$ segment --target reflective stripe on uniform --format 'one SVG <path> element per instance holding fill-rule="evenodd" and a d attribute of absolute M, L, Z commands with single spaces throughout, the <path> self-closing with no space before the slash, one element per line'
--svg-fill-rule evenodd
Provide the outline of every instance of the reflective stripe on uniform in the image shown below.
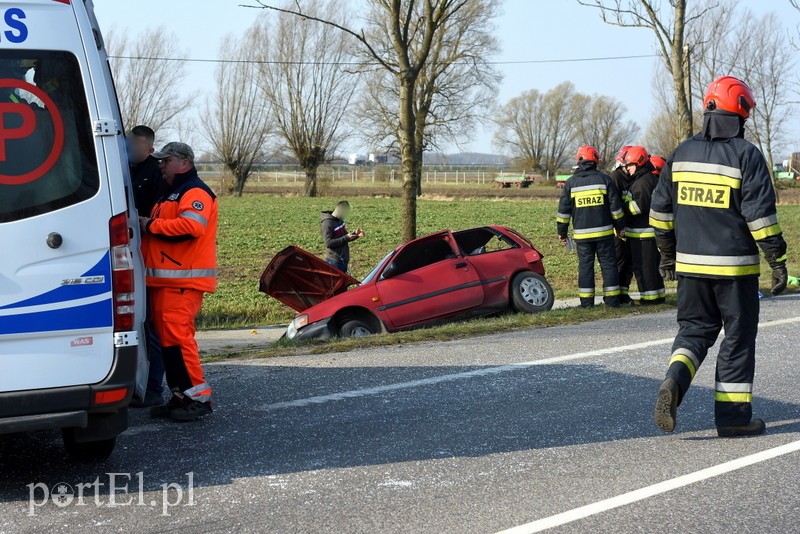
<path fill-rule="evenodd" d="M 209 385 L 205 382 L 195 386 L 183 392 L 183 394 L 196 401 L 202 402 L 206 402 L 210 400 L 211 396 L 211 390 Z"/>
<path fill-rule="evenodd" d="M 649 301 L 652 300 L 657 300 L 666 297 L 666 291 L 664 288 L 660 288 L 660 289 L 642 292 L 641 292 L 640 296 L 641 300 Z"/>
<path fill-rule="evenodd" d="M 595 185 L 590 185 L 571 188 L 571 193 L 573 197 L 577 194 L 582 194 L 601 193 L 605 194 L 607 191 L 607 186 L 604 184 L 593 184 Z"/>
<path fill-rule="evenodd" d="M 641 210 L 638 205 L 638 204 L 635 200 L 631 200 L 628 205 L 630 212 L 634 215 L 639 215 L 641 214 Z"/>
<path fill-rule="evenodd" d="M 571 219 L 571 215 L 568 214 L 558 213 L 556 219 L 558 223 L 562 223 L 567 224 L 569 223 Z"/>
<path fill-rule="evenodd" d="M 747 223 L 749 229 L 755 240 L 762 240 L 772 236 L 781 234 L 782 232 L 781 228 L 778 223 L 778 218 L 777 214 L 773 214 L 773 215 L 755 220 Z"/>
<path fill-rule="evenodd" d="M 624 212 L 621 210 L 615 210 L 617 211 L 612 211 L 612 217 L 614 220 L 618 220 L 624 217 Z"/>
<path fill-rule="evenodd" d="M 752 401 L 752 395 L 753 383 L 736 383 L 716 382 L 715 389 L 715 400 L 721 402 L 735 402 L 748 403 Z"/>
<path fill-rule="evenodd" d="M 582 298 L 593 298 L 595 295 L 595 289 L 593 288 L 579 288 L 579 297 Z"/>
<path fill-rule="evenodd" d="M 216 277 L 216 269 L 162 269 L 146 268 L 146 276 L 150 277 L 159 278 L 179 279 L 184 278 L 199 278 Z"/>
<path fill-rule="evenodd" d="M 740 189 L 742 180 L 741 170 L 739 168 L 715 164 L 682 161 L 680 162 L 674 162 L 671 167 L 672 171 L 672 178 L 673 182 L 688 182 L 712 185 L 728 186 L 734 189 Z"/>
<path fill-rule="evenodd" d="M 190 211 L 186 211 L 181 213 L 179 217 L 184 218 L 190 219 L 200 223 L 204 226 L 207 226 L 208 222 L 208 219 L 198 213 Z"/>
<path fill-rule="evenodd" d="M 688 254 L 679 252 L 676 256 L 676 272 L 691 274 L 701 274 L 717 276 L 747 276 L 760 274 L 760 259 L 758 255 L 748 256 L 722 256 L 700 255 Z"/>
<path fill-rule="evenodd" d="M 674 363 L 681 363 L 685 365 L 689 371 L 691 379 L 693 379 L 697 370 L 700 366 L 700 362 L 696 355 L 690 349 L 679 348 L 674 351 L 669 363 L 670 367 Z"/>
<path fill-rule="evenodd" d="M 618 296 L 621 294 L 621 290 L 620 286 L 608 286 L 610 287 L 605 287 L 603 288 L 603 292 L 604 296 L 608 297 L 613 296 Z"/>
<path fill-rule="evenodd" d="M 637 239 L 643 239 L 654 238 L 656 237 L 655 230 L 650 227 L 645 228 L 625 228 L 625 237 Z"/>
<path fill-rule="evenodd" d="M 626 295 L 628 295 L 629 291 L 629 286 L 621 286 L 620 288 L 621 294 Z"/>
<path fill-rule="evenodd" d="M 607 226 L 582 229 L 574 229 L 574 239 L 579 240 L 584 239 L 588 239 L 607 236 L 612 236 L 614 233 L 613 226 L 609 225 Z"/>
<path fill-rule="evenodd" d="M 649 224 L 653 227 L 662 230 L 670 231 L 674 229 L 674 213 L 659 212 L 651 209 L 649 216 Z"/>

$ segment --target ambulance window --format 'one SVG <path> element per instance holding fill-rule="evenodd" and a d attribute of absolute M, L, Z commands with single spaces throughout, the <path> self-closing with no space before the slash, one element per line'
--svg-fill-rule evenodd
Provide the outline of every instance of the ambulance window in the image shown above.
<path fill-rule="evenodd" d="M 0 223 L 20 220 L 56 210 L 87 200 L 99 191 L 99 175 L 92 126 L 79 64 L 75 56 L 67 52 L 19 50 L 0 50 Z"/>

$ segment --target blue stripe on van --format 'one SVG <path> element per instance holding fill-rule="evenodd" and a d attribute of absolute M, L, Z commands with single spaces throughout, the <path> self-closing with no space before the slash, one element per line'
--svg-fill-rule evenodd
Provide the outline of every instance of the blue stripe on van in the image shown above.
<path fill-rule="evenodd" d="M 70 285 L 62 286 L 39 295 L 28 299 L 3 306 L 0 306 L 0 309 L 8 309 L 64 302 L 100 295 L 111 291 L 111 277 L 110 254 L 108 251 L 98 263 L 81 276 L 83 277 L 92 276 L 104 276 L 104 282 L 96 284 L 88 284 Z"/>
<path fill-rule="evenodd" d="M 58 331 L 66 330 L 111 327 L 113 310 L 111 298 L 100 302 L 80 306 L 49 311 L 0 317 L 0 335 Z"/>

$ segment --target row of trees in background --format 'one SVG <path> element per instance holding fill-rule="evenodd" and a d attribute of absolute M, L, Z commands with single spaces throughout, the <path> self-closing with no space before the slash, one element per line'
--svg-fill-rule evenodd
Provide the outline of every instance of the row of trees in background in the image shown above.
<path fill-rule="evenodd" d="M 498 115 L 497 128 L 494 141 L 498 148 L 513 155 L 526 168 L 546 173 L 551 176 L 566 165 L 579 145 L 590 144 L 599 150 L 603 159 L 601 167 L 611 163 L 619 147 L 634 142 L 640 130 L 637 124 L 625 118 L 626 108 L 620 101 L 601 95 L 587 95 L 577 92 L 572 82 L 564 82 L 544 94 L 537 90 L 530 90 L 512 99 L 502 107 Z"/>
<path fill-rule="evenodd" d="M 621 145 L 643 141 L 653 152 L 666 154 L 699 127 L 704 86 L 717 75 L 732 74 L 748 81 L 759 103 L 748 124 L 748 135 L 761 146 L 768 158 L 785 147 L 783 124 L 794 106 L 783 73 L 791 73 L 796 54 L 791 37 L 773 14 L 758 18 L 733 0 L 644 0 L 578 0 L 582 4 L 597 9 L 605 22 L 618 26 L 646 28 L 652 32 L 663 67 L 655 78 L 653 116 L 642 139 L 637 124 L 625 119 L 625 105 L 609 96 L 580 94 L 568 81 L 547 92 L 528 90 L 499 108 L 494 105 L 501 77 L 490 61 L 499 48 L 493 25 L 501 0 L 363 0 L 358 18 L 350 15 L 350 1 L 285 0 L 281 3 L 253 0 L 251 7 L 264 9 L 247 31 L 222 43 L 213 86 L 199 126 L 181 122 L 181 115 L 199 96 L 198 91 L 182 97 L 179 88 L 187 52 L 178 48 L 174 36 L 158 27 L 132 40 L 111 33 L 107 39 L 126 125 L 145 123 L 157 129 L 172 128 L 184 139 L 199 131 L 235 178 L 235 192 L 240 195 L 255 164 L 280 153 L 291 153 L 305 171 L 305 194 L 317 195 L 317 168 L 332 157 L 350 134 L 400 157 L 404 197 L 404 238 L 416 236 L 416 198 L 421 193 L 422 153 L 450 143 L 458 145 L 481 123 L 497 122 L 495 144 L 530 169 L 553 174 L 567 163 L 578 144 L 595 144 L 608 161 Z"/>

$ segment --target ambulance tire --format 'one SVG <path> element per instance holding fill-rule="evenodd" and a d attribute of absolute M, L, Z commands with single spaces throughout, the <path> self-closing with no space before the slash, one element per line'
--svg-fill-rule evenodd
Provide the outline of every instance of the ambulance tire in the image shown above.
<path fill-rule="evenodd" d="M 62 434 L 65 449 L 68 455 L 73 459 L 79 461 L 84 461 L 105 460 L 111 455 L 115 447 L 116 437 L 96 441 L 82 442 L 77 442 L 71 429 L 63 429 Z"/>
<path fill-rule="evenodd" d="M 551 310 L 554 304 L 554 293 L 552 288 L 546 278 L 539 274 L 531 271 L 524 271 L 515 275 L 510 285 L 511 301 L 511 306 L 516 312 L 533 313 L 538 313 Z"/>

